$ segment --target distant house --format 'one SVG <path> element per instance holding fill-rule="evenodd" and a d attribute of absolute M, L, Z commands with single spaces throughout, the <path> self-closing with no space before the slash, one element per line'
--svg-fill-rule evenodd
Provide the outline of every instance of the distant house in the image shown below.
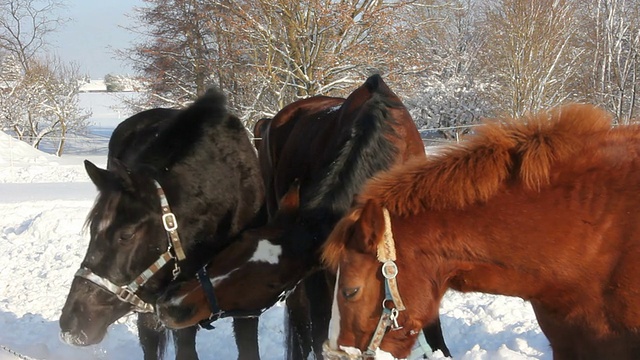
<path fill-rule="evenodd" d="M 107 92 L 107 87 L 105 81 L 102 79 L 87 79 L 80 87 L 80 92 Z"/>
<path fill-rule="evenodd" d="M 87 78 L 83 79 L 80 89 L 80 92 L 133 92 L 137 91 L 141 88 L 139 82 L 136 80 L 126 76 L 116 75 L 108 75 L 103 79 L 91 79 Z"/>

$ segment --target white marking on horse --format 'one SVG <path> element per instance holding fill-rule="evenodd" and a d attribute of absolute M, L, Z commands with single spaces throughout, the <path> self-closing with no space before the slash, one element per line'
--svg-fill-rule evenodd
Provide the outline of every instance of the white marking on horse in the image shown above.
<path fill-rule="evenodd" d="M 274 245 L 267 240 L 260 240 L 256 249 L 253 255 L 249 260 L 249 262 L 265 262 L 271 264 L 278 264 L 280 256 L 282 253 L 282 246 Z"/>
<path fill-rule="evenodd" d="M 334 291 L 332 307 L 332 312 L 330 321 L 328 334 L 329 338 L 329 344 L 331 349 L 337 350 L 338 348 L 337 340 L 340 333 L 340 315 L 338 306 L 337 301 L 337 296 L 339 288 L 339 279 L 340 271 L 339 266 L 336 275 L 336 281 Z"/>
<path fill-rule="evenodd" d="M 112 214 L 110 211 L 108 214 L 101 219 L 100 220 L 98 224 L 97 232 L 100 233 L 104 232 L 111 225 L 113 218 Z"/>

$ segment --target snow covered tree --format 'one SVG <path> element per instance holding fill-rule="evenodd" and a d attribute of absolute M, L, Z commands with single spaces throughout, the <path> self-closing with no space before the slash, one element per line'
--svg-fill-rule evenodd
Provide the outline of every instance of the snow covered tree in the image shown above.
<path fill-rule="evenodd" d="M 144 96 L 140 104 L 132 104 L 141 108 L 158 107 L 183 107 L 205 92 L 207 87 L 216 84 L 221 85 L 217 80 L 221 75 L 219 61 L 220 42 L 212 31 L 210 23 L 214 5 L 212 1 L 194 0 L 145 0 L 147 6 L 139 8 L 137 14 L 140 26 L 130 30 L 142 34 L 142 40 L 131 49 L 118 52 L 119 56 L 131 62 L 144 88 Z"/>
<path fill-rule="evenodd" d="M 44 117 L 55 135 L 56 149 L 55 155 L 60 156 L 63 154 L 65 142 L 69 133 L 74 132 L 79 133 L 84 131 L 87 125 L 87 121 L 92 114 L 90 111 L 81 109 L 79 105 L 79 95 L 81 75 L 79 73 L 79 67 L 75 64 L 66 64 L 58 59 L 49 60 L 51 74 L 44 85 L 44 101 L 42 104 Z"/>
<path fill-rule="evenodd" d="M 56 154 L 61 155 L 64 147 L 64 142 L 69 131 L 83 129 L 89 114 L 79 111 L 78 98 L 80 82 L 77 66 L 70 64 L 64 64 L 57 58 L 44 56 L 47 35 L 63 23 L 62 19 L 54 16 L 55 10 L 61 7 L 62 3 L 55 0 L 0 0 L 0 52 L 3 68 L 0 74 L 0 124 L 3 129 L 7 129 L 20 139 L 38 147 L 43 139 L 49 137 L 58 142 Z"/>
<path fill-rule="evenodd" d="M 423 32 L 420 42 L 422 46 L 416 50 L 421 52 L 426 60 L 424 66 L 414 79 L 413 89 L 407 93 L 405 102 L 418 127 L 422 129 L 436 129 L 444 139 L 456 139 L 472 130 L 471 125 L 478 123 L 481 118 L 490 114 L 491 107 L 487 94 L 494 90 L 497 85 L 478 75 L 480 72 L 477 54 L 482 44 L 475 28 L 476 16 L 472 1 L 468 0 L 460 0 L 430 9 L 429 18 L 439 20 L 430 22 L 430 32 Z"/>
<path fill-rule="evenodd" d="M 614 0 L 591 0 L 583 15 L 586 57 L 582 66 L 585 77 L 585 81 L 578 90 L 584 93 L 585 99 L 602 106 L 613 113 L 619 123 L 627 123 L 639 113 L 638 92 L 640 84 L 640 3 L 636 1 Z"/>
<path fill-rule="evenodd" d="M 120 54 L 132 62 L 146 85 L 149 94 L 144 106 L 182 106 L 192 100 L 209 85 L 217 85 L 228 95 L 230 107 L 249 123 L 251 119 L 272 115 L 287 104 L 298 99 L 319 94 L 345 95 L 372 73 L 379 72 L 392 84 L 396 81 L 404 83 L 405 76 L 413 76 L 417 67 L 424 67 L 424 59 L 411 42 L 421 32 L 428 31 L 428 24 L 418 24 L 411 19 L 411 14 L 425 11 L 433 1 L 404 0 L 400 1 L 358 0 L 339 1 L 321 0 L 302 2 L 291 0 L 146 0 L 147 6 L 139 9 L 138 19 L 148 28 L 137 30 L 147 39 L 129 52 Z"/>
<path fill-rule="evenodd" d="M 484 45 L 478 55 L 483 62 L 484 78 L 493 80 L 501 86 L 491 93 L 497 111 L 510 116 L 519 117 L 529 112 L 534 112 L 557 105 L 571 98 L 573 93 L 568 85 L 573 84 L 573 78 L 578 75 L 577 70 L 582 49 L 574 43 L 576 32 L 581 28 L 577 25 L 575 14 L 580 1 L 562 0 L 499 0 L 486 4 L 481 32 L 485 37 Z"/>

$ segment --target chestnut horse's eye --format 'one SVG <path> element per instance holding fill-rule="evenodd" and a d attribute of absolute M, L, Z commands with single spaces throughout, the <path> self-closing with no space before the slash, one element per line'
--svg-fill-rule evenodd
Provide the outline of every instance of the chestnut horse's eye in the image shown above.
<path fill-rule="evenodd" d="M 354 287 L 352 288 L 343 288 L 341 292 L 342 292 L 342 296 L 346 299 L 350 299 L 354 297 L 358 292 L 360 288 L 358 287 Z"/>

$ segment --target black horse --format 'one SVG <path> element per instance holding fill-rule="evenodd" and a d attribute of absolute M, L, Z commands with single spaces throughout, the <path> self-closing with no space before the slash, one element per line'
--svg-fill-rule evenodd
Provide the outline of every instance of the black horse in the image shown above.
<path fill-rule="evenodd" d="M 156 109 L 144 111 L 127 119 L 116 128 L 110 141 L 107 171 L 85 161 L 86 171 L 100 192 L 87 220 L 91 237 L 86 256 L 73 282 L 60 319 L 61 335 L 67 343 L 84 346 L 101 342 L 110 324 L 131 311 L 137 311 L 139 336 L 145 359 L 161 359 L 166 345 L 167 332 L 150 310 L 155 299 L 163 288 L 174 278 L 194 276 L 196 270 L 208 261 L 213 254 L 226 246 L 230 238 L 247 226 L 261 223 L 260 210 L 263 198 L 263 189 L 255 152 L 240 121 L 226 112 L 224 98 L 219 92 L 211 90 L 186 110 Z M 257 340 L 257 319 L 236 319 L 234 325 L 240 359 L 259 359 Z M 196 326 L 173 332 L 177 359 L 198 359 L 195 348 Z"/>

